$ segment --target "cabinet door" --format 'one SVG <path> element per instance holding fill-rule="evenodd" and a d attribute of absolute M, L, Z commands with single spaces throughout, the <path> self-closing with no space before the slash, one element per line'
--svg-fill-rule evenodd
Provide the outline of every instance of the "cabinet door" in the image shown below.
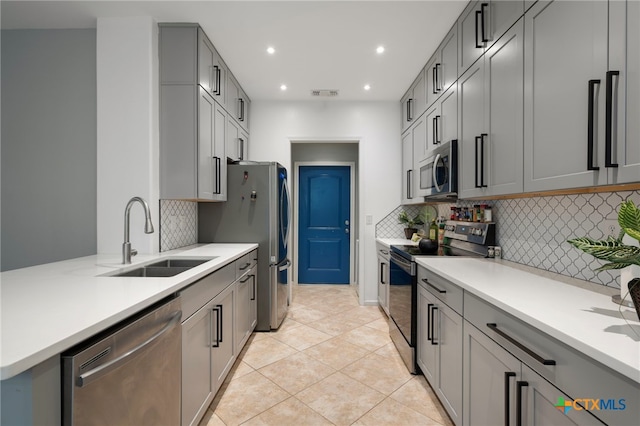
<path fill-rule="evenodd" d="M 436 68 L 438 72 L 437 81 L 439 85 L 439 93 L 442 94 L 454 84 L 458 76 L 458 68 L 457 64 L 458 60 L 458 49 L 457 26 L 453 27 L 443 40 L 439 48 L 439 52 L 440 66 Z"/>
<path fill-rule="evenodd" d="M 227 183 L 226 138 L 226 130 L 227 114 L 220 104 L 215 103 L 214 120 L 214 158 L 215 190 L 213 199 L 219 201 L 226 201 L 227 197 Z"/>
<path fill-rule="evenodd" d="M 253 290 L 253 276 L 250 271 L 238 279 L 236 286 L 236 311 L 235 315 L 236 321 L 236 340 L 237 342 L 236 353 L 240 352 L 249 337 L 251 333 L 250 323 L 251 319 L 250 310 L 251 299 L 254 293 Z"/>
<path fill-rule="evenodd" d="M 461 76 L 484 53 L 485 44 L 482 40 L 482 11 L 487 8 L 488 3 L 483 3 L 476 1 L 471 1 L 463 11 L 458 20 L 458 75 Z M 488 34 L 486 32 L 487 28 L 485 28 L 485 40 Z"/>
<path fill-rule="evenodd" d="M 206 92 L 204 88 L 200 87 L 199 92 L 198 129 L 198 178 L 197 182 L 198 194 L 198 198 L 205 199 L 212 199 L 217 192 L 217 171 L 219 160 L 215 157 L 213 151 L 214 147 L 215 103 L 212 97 Z"/>
<path fill-rule="evenodd" d="M 413 165 L 413 142 L 412 131 L 407 131 L 402 138 L 402 178 L 402 204 L 409 204 L 415 202 L 414 195 L 415 175 Z"/>
<path fill-rule="evenodd" d="M 524 0 L 492 0 L 489 2 L 488 12 L 486 5 L 484 11 L 485 11 L 484 20 L 489 32 L 488 41 L 486 46 L 487 50 L 494 43 L 522 17 L 524 13 Z"/>
<path fill-rule="evenodd" d="M 241 94 L 241 89 L 239 84 L 230 72 L 228 72 L 226 80 L 226 90 L 225 105 L 227 110 L 231 116 L 237 120 L 239 115 L 239 101 Z"/>
<path fill-rule="evenodd" d="M 458 111 L 457 84 L 453 84 L 441 97 L 439 101 L 440 109 L 440 116 L 436 123 L 437 125 L 436 133 L 438 136 L 437 140 L 440 142 L 448 142 L 457 138 L 458 132 Z"/>
<path fill-rule="evenodd" d="M 427 159 L 433 146 L 433 120 L 437 113 L 437 108 L 433 106 L 426 111 L 426 113 L 416 120 L 411 129 L 412 134 L 414 162 L 415 169 L 418 170 L 420 165 Z"/>
<path fill-rule="evenodd" d="M 516 381 L 520 380 L 521 370 L 521 362 L 516 358 L 468 322 L 464 320 L 463 341 L 463 399 L 464 403 L 463 414 L 463 425 L 515 425 L 515 411 Z"/>
<path fill-rule="evenodd" d="M 610 170 L 609 183 L 627 183 L 640 181 L 640 118 L 640 1 L 614 1 L 609 3 L 609 27 L 610 31 L 609 54 L 609 72 L 606 78 L 612 82 L 611 114 L 612 128 L 606 128 L 605 138 L 611 138 L 611 148 L 605 145 L 605 149 L 609 149 L 615 162 L 619 166 Z"/>
<path fill-rule="evenodd" d="M 387 299 L 388 276 L 388 265 L 385 260 L 383 256 L 378 256 L 378 299 L 379 305 L 384 311 L 388 315 L 389 315 Z"/>
<path fill-rule="evenodd" d="M 485 86 L 484 67 L 484 58 L 481 58 L 458 79 L 458 121 L 459 125 L 458 134 L 459 164 L 459 194 L 461 198 L 482 196 L 482 186 L 480 164 L 482 137 L 485 128 L 484 119 L 485 104 L 484 99 Z"/>
<path fill-rule="evenodd" d="M 432 315 L 435 321 L 432 339 L 438 352 L 437 361 L 437 377 L 435 391 L 455 424 L 461 424 L 463 393 L 462 385 L 463 381 L 462 375 L 463 365 L 462 359 L 463 347 L 463 321 L 461 316 L 444 303 L 439 301 L 432 309 L 437 311 Z"/>
<path fill-rule="evenodd" d="M 439 81 L 437 81 L 441 65 L 439 56 L 440 52 L 436 51 L 427 63 L 424 70 L 425 74 L 426 94 L 426 106 L 430 109 L 441 93 Z"/>
<path fill-rule="evenodd" d="M 566 410 L 559 409 L 557 406 L 568 402 L 574 402 L 569 397 L 548 382 L 538 374 L 523 364 L 521 381 L 516 382 L 516 386 L 521 388 L 521 397 L 516 403 L 521 405 L 522 409 L 521 424 L 526 424 L 532 426 L 541 426 L 552 425 L 556 426 L 573 425 L 603 425 L 599 420 L 587 410 L 573 408 Z"/>
<path fill-rule="evenodd" d="M 213 337 L 211 365 L 212 377 L 214 393 L 219 389 L 230 370 L 235 360 L 234 329 L 234 304 L 235 290 L 233 285 L 232 284 L 211 302 L 211 307 L 213 318 Z"/>
<path fill-rule="evenodd" d="M 485 85 L 487 92 L 485 99 L 485 112 L 487 120 L 485 149 L 487 156 L 485 168 L 487 186 L 484 194 L 493 195 L 521 193 L 523 189 L 523 115 L 524 101 L 523 86 L 524 48 L 524 27 L 522 19 L 499 39 L 485 54 Z"/>
<path fill-rule="evenodd" d="M 607 184 L 607 174 L 604 168 L 604 124 L 605 76 L 607 68 L 607 1 L 539 1 L 525 14 L 525 76 L 524 191 L 551 190 Z M 593 158 L 589 158 L 589 145 L 593 150 Z M 588 169 L 600 166 L 601 171 Z M 594 137 L 590 142 L 589 133 Z"/>
<path fill-rule="evenodd" d="M 224 88 L 226 69 L 220 57 L 202 29 L 198 28 L 198 79 L 199 85 L 205 89 L 212 97 L 220 102 L 224 100 Z"/>
<path fill-rule="evenodd" d="M 241 161 L 241 143 L 240 136 L 240 127 L 236 120 L 235 121 L 232 117 L 230 113 L 227 118 L 226 149 L 226 153 L 227 157 L 233 161 Z"/>
<path fill-rule="evenodd" d="M 243 129 L 248 131 L 249 127 L 249 111 L 250 103 L 249 99 L 244 91 L 241 89 L 239 90 L 238 111 L 238 121 Z"/>
<path fill-rule="evenodd" d="M 255 328 L 257 324 L 257 290 L 258 274 L 258 270 L 256 266 L 251 273 L 252 278 L 251 283 L 251 294 L 249 300 L 249 316 L 250 320 L 249 321 L 250 327 L 249 332 L 252 333 Z M 257 258 L 257 252 L 256 254 L 256 260 Z"/>
<path fill-rule="evenodd" d="M 211 368 L 212 362 L 211 357 L 212 331 L 211 327 L 212 319 L 212 312 L 209 306 L 204 306 L 182 324 L 182 426 L 194 424 L 207 409 L 210 402 L 213 398 L 213 391 Z"/>
<path fill-rule="evenodd" d="M 433 315 L 436 313 L 433 309 L 436 304 L 436 298 L 419 284 L 417 290 L 418 299 L 417 304 L 417 337 L 416 360 L 425 377 L 434 388 L 436 387 L 437 377 L 438 345 L 433 339 L 433 335 L 436 334 Z"/>
<path fill-rule="evenodd" d="M 426 110 L 427 104 L 427 90 L 425 78 L 425 70 L 423 69 L 418 76 L 414 82 L 412 86 L 412 95 L 414 100 L 413 103 L 415 117 L 419 116 Z"/>
<path fill-rule="evenodd" d="M 412 103 L 413 101 L 411 91 L 409 91 L 401 100 L 400 104 L 401 110 L 401 121 L 402 119 L 401 125 L 403 134 L 410 126 L 413 118 L 412 113 Z"/>

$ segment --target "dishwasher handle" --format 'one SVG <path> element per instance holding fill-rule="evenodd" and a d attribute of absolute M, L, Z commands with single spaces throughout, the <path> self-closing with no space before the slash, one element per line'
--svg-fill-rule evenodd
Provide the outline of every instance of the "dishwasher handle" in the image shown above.
<path fill-rule="evenodd" d="M 176 311 L 164 327 L 145 341 L 127 352 L 108 362 L 93 369 L 79 376 L 76 381 L 76 386 L 81 387 L 85 386 L 130 360 L 134 356 L 148 346 L 152 344 L 163 335 L 168 332 L 180 322 L 182 314 L 182 311 Z"/>

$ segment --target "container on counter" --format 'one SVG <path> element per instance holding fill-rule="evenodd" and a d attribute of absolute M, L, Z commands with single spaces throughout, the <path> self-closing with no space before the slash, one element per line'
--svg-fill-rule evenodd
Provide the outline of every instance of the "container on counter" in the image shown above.
<path fill-rule="evenodd" d="M 492 210 L 491 206 L 487 205 L 484 205 L 484 209 L 483 216 L 484 222 L 491 222 L 493 221 L 492 214 Z"/>

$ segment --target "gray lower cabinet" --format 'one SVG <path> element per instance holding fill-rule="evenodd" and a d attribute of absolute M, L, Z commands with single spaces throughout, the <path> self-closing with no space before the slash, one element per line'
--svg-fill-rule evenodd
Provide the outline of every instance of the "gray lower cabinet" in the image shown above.
<path fill-rule="evenodd" d="M 235 333 L 236 341 L 236 352 L 239 353 L 242 349 L 251 335 L 257 323 L 257 266 L 257 251 L 254 251 L 235 261 L 237 266 L 236 271 L 237 278 L 236 285 L 236 329 Z"/>
<path fill-rule="evenodd" d="M 521 379 L 521 362 L 511 354 L 480 331 L 469 322 L 465 320 L 463 336 L 464 346 L 462 367 L 463 373 L 464 392 L 463 425 L 506 425 L 515 424 L 516 381 Z"/>
<path fill-rule="evenodd" d="M 418 312 L 417 325 L 417 363 L 455 424 L 462 424 L 462 342 L 463 321 L 462 316 L 435 294 L 451 297 L 455 306 L 462 302 L 462 291 L 458 289 L 457 296 L 453 285 L 437 278 L 420 267 L 418 273 L 418 297 L 417 308 Z"/>
<path fill-rule="evenodd" d="M 522 171 L 523 151 L 523 110 L 524 106 L 523 77 L 524 27 L 521 19 L 489 48 L 486 53 L 463 74 L 458 81 L 459 127 L 458 134 L 461 166 L 459 172 L 460 184 L 459 193 L 461 198 L 479 197 L 518 193 L 523 191 L 523 175 Z"/>
<path fill-rule="evenodd" d="M 378 299 L 379 305 L 388 317 L 389 314 L 389 291 L 388 291 L 390 272 L 390 256 L 389 249 L 381 243 L 377 243 L 376 246 L 377 250 L 378 268 Z"/>
<path fill-rule="evenodd" d="M 257 324 L 256 276 L 257 252 L 255 250 L 203 278 L 180 292 L 183 306 L 182 341 L 182 405 L 181 424 L 185 426 L 198 424 L 229 373 L 237 357 Z"/>

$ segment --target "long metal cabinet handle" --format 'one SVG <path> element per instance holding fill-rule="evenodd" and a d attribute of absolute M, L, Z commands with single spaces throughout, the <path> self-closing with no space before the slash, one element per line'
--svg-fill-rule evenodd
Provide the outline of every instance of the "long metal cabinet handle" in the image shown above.
<path fill-rule="evenodd" d="M 222 95 L 221 94 L 221 72 L 219 67 L 218 66 L 214 66 L 215 74 L 215 80 L 214 78 L 215 84 L 215 90 L 213 90 L 213 93 L 218 96 Z"/>
<path fill-rule="evenodd" d="M 618 164 L 613 162 L 612 156 L 613 152 L 612 151 L 613 121 L 613 76 L 619 76 L 619 71 L 608 71 L 606 74 L 606 136 L 605 141 L 606 145 L 605 158 L 605 167 L 618 167 Z"/>
<path fill-rule="evenodd" d="M 594 157 L 594 125 L 595 127 L 594 118 L 594 111 L 595 107 L 594 102 L 595 90 L 595 86 L 600 84 L 600 79 L 595 79 L 593 80 L 589 80 L 588 85 L 588 136 L 587 140 L 588 146 L 587 157 L 587 169 L 592 171 L 599 170 L 599 167 L 593 165 Z"/>
<path fill-rule="evenodd" d="M 251 280 L 252 275 L 247 275 L 245 278 L 240 280 L 240 283 L 244 283 L 248 281 L 250 278 Z"/>
<path fill-rule="evenodd" d="M 211 347 L 214 348 L 218 348 L 220 343 L 219 336 L 219 325 L 220 321 L 218 305 L 214 306 L 216 307 L 211 308 L 210 312 L 211 312 L 211 321 L 215 314 L 216 323 L 215 328 L 211 323 L 211 340 Z M 215 329 L 215 333 L 216 335 L 214 339 L 213 333 L 214 327 Z"/>
<path fill-rule="evenodd" d="M 239 154 L 240 152 L 239 158 L 240 160 L 244 160 L 244 139 L 242 138 L 238 138 L 239 144 Z"/>
<path fill-rule="evenodd" d="M 240 109 L 239 120 L 239 121 L 243 122 L 245 118 L 244 109 L 244 103 L 245 105 L 243 98 L 239 98 Z"/>
<path fill-rule="evenodd" d="M 250 264 L 252 263 L 248 262 L 243 265 L 244 266 L 239 267 L 239 270 L 243 271 L 247 269 L 247 268 L 252 265 Z"/>
<path fill-rule="evenodd" d="M 442 82 L 440 77 L 441 71 L 441 65 L 440 63 L 436 63 L 435 68 L 435 76 L 436 74 L 435 83 L 436 83 L 435 87 L 436 93 L 442 90 Z"/>
<path fill-rule="evenodd" d="M 436 117 L 435 117 L 433 118 L 432 119 L 432 138 L 433 142 L 432 143 L 433 145 L 437 145 L 437 131 L 436 133 L 437 126 Z"/>
<path fill-rule="evenodd" d="M 556 365 L 555 360 L 550 359 L 546 359 L 533 351 L 529 348 L 525 346 L 514 338 L 498 328 L 496 323 L 487 323 L 487 327 L 488 327 L 495 332 L 504 338 L 529 355 L 537 361 L 544 365 Z"/>
<path fill-rule="evenodd" d="M 221 164 L 220 157 L 214 156 L 213 157 L 214 165 L 215 169 L 214 178 L 215 179 L 214 186 L 214 194 L 220 194 L 221 192 Z"/>
<path fill-rule="evenodd" d="M 505 426 L 509 426 L 510 420 L 510 379 L 516 376 L 516 372 L 509 372 L 509 371 L 504 374 L 504 421 Z"/>
<path fill-rule="evenodd" d="M 413 99 L 411 98 L 407 100 L 407 121 L 411 121 L 413 120 L 412 113 Z"/>
<path fill-rule="evenodd" d="M 522 406 L 522 388 L 527 386 L 530 384 L 526 381 L 517 381 L 516 402 L 516 426 L 522 426 L 523 421 L 522 418 L 523 413 Z"/>
<path fill-rule="evenodd" d="M 486 7 L 490 6 L 489 5 L 488 3 L 482 3 L 481 6 L 481 41 L 484 43 L 488 42 L 489 40 L 490 39 L 485 36 L 485 19 L 486 21 L 485 15 Z"/>
<path fill-rule="evenodd" d="M 253 274 L 249 275 L 252 279 L 252 295 L 250 299 L 251 301 L 256 300 L 256 276 Z"/>
<path fill-rule="evenodd" d="M 385 263 L 380 263 L 379 276 L 380 283 L 383 285 L 387 283 L 384 282 L 384 267 Z"/>
<path fill-rule="evenodd" d="M 481 141 L 481 149 L 480 156 L 481 154 L 480 163 L 481 167 L 480 168 L 480 184 L 482 188 L 487 187 L 487 183 L 486 185 L 484 178 L 485 174 L 484 165 L 485 154 L 484 156 L 485 145 L 485 141 L 488 136 L 488 134 L 484 133 L 480 135 Z"/>
<path fill-rule="evenodd" d="M 435 65 L 433 68 L 432 66 L 432 92 L 433 94 L 437 94 L 438 90 L 437 89 L 437 69 Z"/>
<path fill-rule="evenodd" d="M 219 339 L 218 342 L 221 343 L 223 342 L 223 305 L 216 305 L 219 309 L 218 331 L 218 335 Z"/>
<path fill-rule="evenodd" d="M 434 329 L 435 329 L 434 325 L 435 321 L 435 311 L 439 308 L 435 305 L 433 305 L 431 309 L 430 317 L 430 321 L 431 337 L 432 337 L 431 342 L 432 345 L 438 345 L 438 342 L 436 342 Z"/>
<path fill-rule="evenodd" d="M 478 177 L 479 167 L 478 168 L 479 160 L 479 145 L 481 142 L 481 136 L 476 136 L 475 139 L 475 188 L 481 188 L 481 186 L 480 181 Z"/>
<path fill-rule="evenodd" d="M 407 170 L 407 195 L 407 199 L 411 199 L 413 198 L 412 191 L 412 174 L 413 170 Z"/>
<path fill-rule="evenodd" d="M 478 22 L 480 17 L 481 19 L 481 11 L 476 11 L 475 14 L 475 38 L 476 48 L 481 48 L 485 47 L 481 44 L 480 44 L 478 36 Z"/>
<path fill-rule="evenodd" d="M 422 279 L 423 282 L 431 287 L 437 291 L 441 294 L 447 293 L 446 292 L 446 290 L 439 289 L 439 288 L 435 286 L 425 278 Z"/>
<path fill-rule="evenodd" d="M 428 323 L 427 326 L 427 340 L 431 342 L 433 338 L 432 333 L 433 335 L 433 329 L 431 326 L 432 321 L 431 312 L 434 305 L 435 304 L 429 303 L 427 306 Z"/>
<path fill-rule="evenodd" d="M 166 333 L 167 333 L 180 322 L 182 311 L 175 311 L 172 315 L 166 325 L 156 333 L 143 342 L 132 349 L 114 359 L 91 370 L 79 376 L 76 381 L 76 386 L 81 387 L 85 386 L 118 367 L 127 362 L 138 353 L 154 343 Z"/>
<path fill-rule="evenodd" d="M 437 144 L 440 144 L 441 142 L 439 135 L 440 133 L 440 129 L 439 122 L 441 121 L 441 117 L 440 115 L 436 115 L 435 120 L 435 140 Z"/>

